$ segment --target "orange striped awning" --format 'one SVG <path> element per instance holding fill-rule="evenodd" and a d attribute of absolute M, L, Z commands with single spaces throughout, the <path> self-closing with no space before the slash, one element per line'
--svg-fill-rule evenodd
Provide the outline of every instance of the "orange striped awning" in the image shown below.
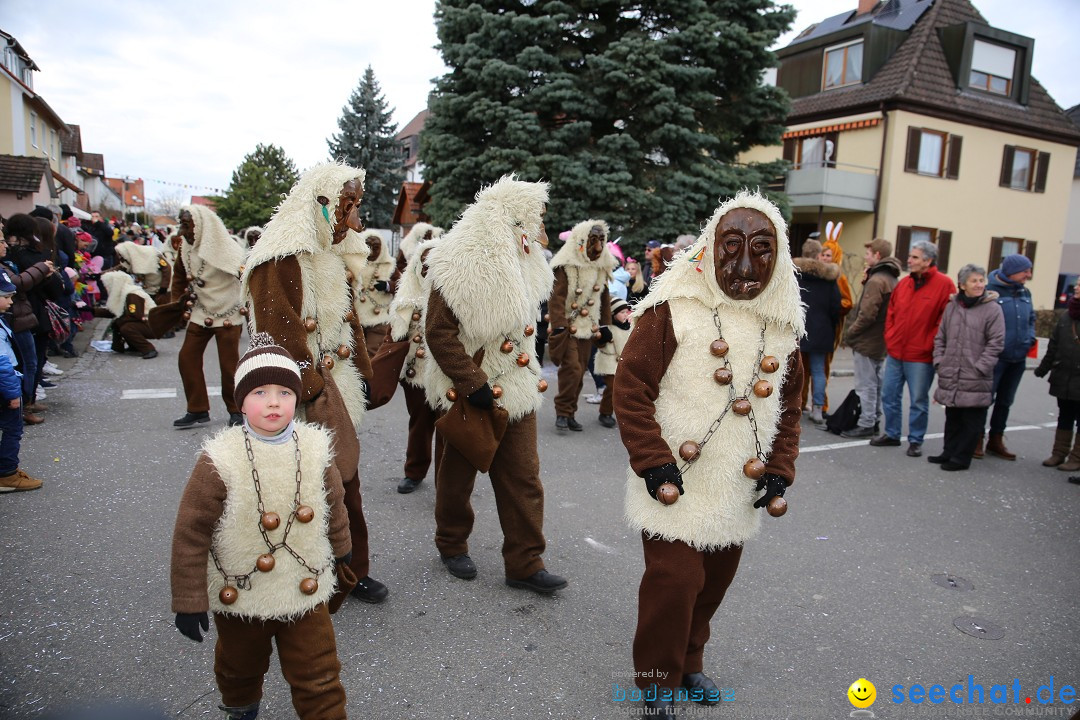
<path fill-rule="evenodd" d="M 783 134 L 783 139 L 806 137 L 826 134 L 828 133 L 867 128 L 875 126 L 880 123 L 880 118 L 871 118 L 873 119 L 862 120 L 794 131 L 790 131 Z"/>

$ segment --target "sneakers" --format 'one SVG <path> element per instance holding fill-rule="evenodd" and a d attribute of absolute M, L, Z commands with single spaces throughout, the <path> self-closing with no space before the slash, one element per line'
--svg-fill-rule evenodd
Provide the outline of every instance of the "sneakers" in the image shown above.
<path fill-rule="evenodd" d="M 550 573 L 545 569 L 541 569 L 529 577 L 522 579 L 512 579 L 507 577 L 505 581 L 508 586 L 519 589 L 527 589 L 540 594 L 550 594 L 556 591 L 564 588 L 568 585 L 568 581 L 563 577 Z"/>
<path fill-rule="evenodd" d="M 46 361 L 43 367 L 43 374 L 53 376 L 58 376 L 63 375 L 63 371 L 50 361 Z"/>
<path fill-rule="evenodd" d="M 477 567 L 468 554 L 460 554 L 449 557 L 443 557 L 442 561 L 451 575 L 460 579 L 470 580 L 476 577 L 477 573 Z"/>
<path fill-rule="evenodd" d="M 174 421 L 173 426 L 176 428 L 188 428 L 192 427 L 197 423 L 204 423 L 209 422 L 210 417 L 208 412 L 199 412 L 195 413 L 187 412 L 184 416 Z"/>
<path fill-rule="evenodd" d="M 19 491 L 27 491 L 37 489 L 43 486 L 42 481 L 30 476 L 22 469 L 18 469 L 15 473 L 5 476 L 0 477 L 0 493 Z"/>
<path fill-rule="evenodd" d="M 39 384 L 41 388 L 48 388 L 50 389 L 59 387 L 58 384 L 52 382 L 48 380 L 43 379 Z"/>
<path fill-rule="evenodd" d="M 586 396 L 586 402 L 590 404 L 599 404 L 602 402 L 603 394 L 603 390 L 601 390 L 594 394 Z"/>
<path fill-rule="evenodd" d="M 811 423 L 815 425 L 820 426 L 825 424 L 825 419 L 823 413 L 823 406 L 814 405 L 809 418 Z"/>
<path fill-rule="evenodd" d="M 35 392 L 35 401 L 41 401 L 47 399 L 47 395 L 41 387 L 38 387 Z"/>

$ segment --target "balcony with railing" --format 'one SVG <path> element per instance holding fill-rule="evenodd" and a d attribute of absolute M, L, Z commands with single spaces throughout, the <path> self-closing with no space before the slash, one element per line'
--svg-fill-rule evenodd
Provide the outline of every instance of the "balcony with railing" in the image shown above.
<path fill-rule="evenodd" d="M 799 165 L 788 171 L 784 183 L 784 190 L 788 197 L 793 210 L 822 208 L 826 211 L 844 211 L 873 212 L 878 180 L 876 168 L 833 162 L 816 162 Z"/>

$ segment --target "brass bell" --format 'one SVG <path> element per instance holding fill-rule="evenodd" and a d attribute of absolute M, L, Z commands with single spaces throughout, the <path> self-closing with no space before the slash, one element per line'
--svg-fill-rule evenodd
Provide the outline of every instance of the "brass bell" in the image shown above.
<path fill-rule="evenodd" d="M 570 307 L 571 307 L 572 310 L 576 310 L 579 308 L 579 304 L 577 302 L 573 302 Z"/>
<path fill-rule="evenodd" d="M 773 517 L 781 517 L 787 512 L 788 504 L 786 500 L 782 497 L 777 496 L 771 499 L 767 505 L 767 512 Z"/>
<path fill-rule="evenodd" d="M 223 328 L 228 328 L 232 327 L 232 322 L 228 320 L 224 320 L 222 324 Z"/>
<path fill-rule="evenodd" d="M 376 316 L 377 315 L 381 314 L 381 308 L 377 307 L 376 306 L 373 310 L 373 312 Z"/>
<path fill-rule="evenodd" d="M 416 376 L 416 370 L 410 366 L 405 371 L 405 376 L 411 379 Z"/>
<path fill-rule="evenodd" d="M 743 474 L 749 478 L 756 480 L 762 477 L 765 472 L 765 465 L 758 457 L 747 460 L 743 467 Z"/>
<path fill-rule="evenodd" d="M 721 385 L 729 385 L 733 379 L 733 374 L 730 369 L 722 367 L 715 371 L 713 376 L 715 381 Z"/>
<path fill-rule="evenodd" d="M 276 513 L 272 511 L 265 512 L 261 515 L 260 524 L 267 530 L 273 531 L 278 528 L 280 524 L 280 516 Z"/>
<path fill-rule="evenodd" d="M 588 317 L 589 313 L 589 312 L 588 308 L 582 308 L 580 311 L 580 315 L 583 317 Z"/>
<path fill-rule="evenodd" d="M 729 351 L 730 347 L 728 343 L 721 338 L 713 341 L 710 345 L 710 353 L 717 357 L 724 357 Z"/>
<path fill-rule="evenodd" d="M 594 323 L 591 328 L 593 333 L 597 333 L 600 329 L 599 325 Z"/>
<path fill-rule="evenodd" d="M 500 349 L 501 353 L 508 354 L 514 351 L 514 343 L 508 339 L 501 344 Z"/>
<path fill-rule="evenodd" d="M 351 270 L 347 270 L 345 274 L 346 280 L 351 283 L 354 279 L 354 275 L 352 271 Z"/>
<path fill-rule="evenodd" d="M 270 552 L 259 555 L 256 561 L 256 568 L 261 572 L 268 572 L 272 571 L 276 563 L 274 556 Z"/>
<path fill-rule="evenodd" d="M 501 386 L 495 385 L 492 388 L 492 396 L 496 399 L 501 398 L 503 394 L 503 390 Z"/>
<path fill-rule="evenodd" d="M 764 398 L 771 396 L 773 389 L 772 383 L 766 380 L 759 380 L 753 384 L 753 392 L 757 397 Z"/>
<path fill-rule="evenodd" d="M 446 391 L 445 397 L 451 402 L 456 402 L 458 396 L 457 392 L 455 388 L 451 388 Z"/>
<path fill-rule="evenodd" d="M 296 508 L 295 515 L 297 520 L 302 523 L 309 523 L 313 519 L 315 514 L 312 507 L 305 505 L 301 505 Z"/>
<path fill-rule="evenodd" d="M 336 350 L 336 355 L 341 359 L 346 359 L 350 357 L 352 353 L 351 349 L 345 344 L 340 344 Z"/>
<path fill-rule="evenodd" d="M 569 332 L 572 334 L 576 334 L 578 328 L 574 325 L 570 325 L 569 328 Z"/>
<path fill-rule="evenodd" d="M 779 367 L 779 361 L 775 356 L 767 355 L 761 361 L 760 366 L 763 371 L 767 373 L 775 372 Z"/>
<path fill-rule="evenodd" d="M 529 337 L 533 335 L 535 331 L 535 327 L 531 325 L 527 325 L 524 330 L 524 336 Z"/>
<path fill-rule="evenodd" d="M 324 356 L 322 361 L 322 365 L 329 370 L 333 368 L 335 363 L 334 358 L 328 354 Z"/>
<path fill-rule="evenodd" d="M 519 367 L 525 367 L 529 365 L 530 361 L 530 357 L 528 353 L 522 352 L 516 357 L 516 362 Z"/>
<path fill-rule="evenodd" d="M 249 309 L 245 306 L 243 306 L 239 308 L 239 314 L 243 317 L 247 317 L 249 314 Z"/>
<path fill-rule="evenodd" d="M 422 335 L 418 334 L 417 334 L 412 337 L 412 341 L 413 343 L 418 344 L 422 342 Z"/>
<path fill-rule="evenodd" d="M 549 385 L 545 379 L 541 378 L 538 382 L 537 389 L 540 393 L 544 393 L 548 389 Z"/>
<path fill-rule="evenodd" d="M 751 411 L 752 407 L 749 400 L 745 398 L 741 398 L 732 403 L 732 409 L 737 415 L 744 416 L 748 415 Z"/>
<path fill-rule="evenodd" d="M 211 317 L 206 317 L 203 322 L 204 326 L 209 327 L 207 328 L 212 327 L 214 323 L 214 319 Z"/>
<path fill-rule="evenodd" d="M 686 441 L 679 446 L 679 454 L 682 459 L 688 462 L 693 462 L 700 456 L 701 448 L 697 442 L 693 441 Z"/>
<path fill-rule="evenodd" d="M 678 501 L 680 494 L 678 487 L 672 483 L 663 483 L 656 491 L 657 500 L 664 505 L 671 505 Z"/>
<path fill-rule="evenodd" d="M 415 357 L 420 358 L 424 358 L 426 354 L 426 350 L 422 347 L 418 347 L 415 352 Z"/>
<path fill-rule="evenodd" d="M 549 313 L 545 313 L 543 317 L 544 321 L 546 322 L 550 322 L 550 315 Z"/>
<path fill-rule="evenodd" d="M 343 318 L 344 322 L 349 323 L 353 322 L 356 317 L 354 311 L 350 309 Z"/>
<path fill-rule="evenodd" d="M 304 320 L 304 325 L 305 329 L 309 332 L 313 332 L 317 327 L 317 322 L 314 317 L 309 317 Z"/>
<path fill-rule="evenodd" d="M 595 305 L 595 300 L 591 298 L 587 300 L 586 305 L 591 307 Z"/>
<path fill-rule="evenodd" d="M 230 605 L 236 602 L 238 598 L 238 592 L 236 588 L 231 586 L 224 586 L 219 592 L 219 601 L 224 605 Z"/>
<path fill-rule="evenodd" d="M 583 289 L 581 288 L 576 288 L 575 290 L 575 294 L 577 295 L 581 295 L 583 293 Z"/>
<path fill-rule="evenodd" d="M 414 312 L 411 317 L 412 321 L 415 322 L 419 321 L 421 318 L 421 314 L 418 312 Z"/>
<path fill-rule="evenodd" d="M 361 295 L 363 296 L 358 297 L 358 301 L 362 303 L 368 302 L 367 301 L 367 300 L 366 296 Z"/>
<path fill-rule="evenodd" d="M 194 301 L 190 300 L 186 300 L 188 301 L 185 301 L 185 307 L 190 308 L 192 308 L 194 304 Z"/>
<path fill-rule="evenodd" d="M 318 581 L 314 578 L 305 578 L 299 583 L 299 588 L 302 593 L 306 595 L 312 595 L 318 591 Z"/>
<path fill-rule="evenodd" d="M 184 322 L 189 321 L 191 317 L 191 312 L 187 311 L 186 311 L 182 313 L 181 317 Z"/>
<path fill-rule="evenodd" d="M 190 283 L 195 279 L 193 275 L 189 274 L 187 274 L 186 276 L 186 280 L 189 284 Z"/>
<path fill-rule="evenodd" d="M 596 284 L 594 284 L 592 288 L 593 292 L 597 292 L 601 289 L 600 285 Z"/>

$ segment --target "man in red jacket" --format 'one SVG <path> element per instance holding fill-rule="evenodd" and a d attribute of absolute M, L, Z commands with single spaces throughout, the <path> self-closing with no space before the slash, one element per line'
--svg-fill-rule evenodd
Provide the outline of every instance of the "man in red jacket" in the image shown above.
<path fill-rule="evenodd" d="M 885 325 L 885 340 L 887 353 L 882 390 L 882 405 L 885 421 L 885 433 L 869 441 L 872 446 L 899 446 L 903 423 L 902 395 L 905 382 L 908 387 L 910 410 L 908 426 L 908 457 L 919 457 L 928 422 L 929 391 L 933 378 L 933 342 L 950 295 L 956 291 L 955 283 L 936 268 L 937 248 L 932 242 L 920 241 L 912 244 L 907 261 L 910 274 L 898 283 L 890 298 Z"/>

